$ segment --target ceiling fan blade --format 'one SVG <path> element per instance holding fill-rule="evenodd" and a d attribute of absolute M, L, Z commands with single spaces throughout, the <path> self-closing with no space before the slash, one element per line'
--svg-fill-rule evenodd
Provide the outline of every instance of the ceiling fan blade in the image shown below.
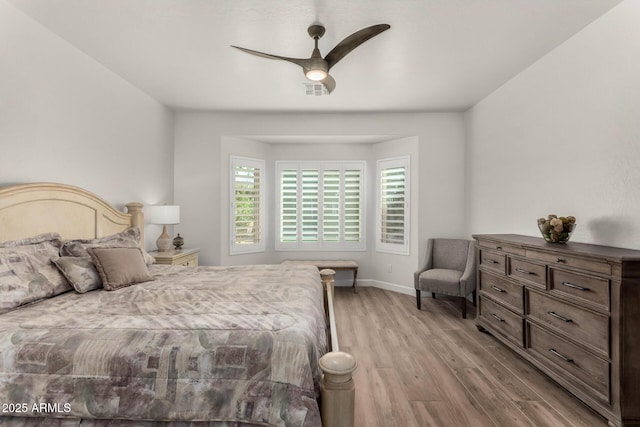
<path fill-rule="evenodd" d="M 230 46 L 240 50 L 253 55 L 265 58 L 272 59 L 276 59 L 288 61 L 298 65 L 304 67 L 308 59 L 293 58 L 275 55 L 265 53 L 232 45 Z"/>
<path fill-rule="evenodd" d="M 352 34 L 343 40 L 330 51 L 324 58 L 327 61 L 329 69 L 342 59 L 346 55 L 361 44 L 373 37 L 389 29 L 391 25 L 385 24 L 378 24 L 360 30 Z"/>
<path fill-rule="evenodd" d="M 334 79 L 328 74 L 327 75 L 321 82 L 325 87 L 330 94 L 335 88 L 336 86 L 336 83 Z"/>

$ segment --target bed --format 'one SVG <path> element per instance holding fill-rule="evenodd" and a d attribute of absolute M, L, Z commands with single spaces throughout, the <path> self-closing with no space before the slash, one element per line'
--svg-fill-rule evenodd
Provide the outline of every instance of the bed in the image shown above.
<path fill-rule="evenodd" d="M 350 355 L 339 351 L 332 309 L 332 271 L 323 271 L 321 277 L 313 266 L 258 265 L 225 267 L 190 267 L 150 264 L 146 253 L 130 241 L 143 239 L 144 223 L 141 203 L 127 203 L 128 214 L 120 212 L 95 195 L 77 187 L 48 183 L 18 185 L 0 189 L 0 288 L 0 362 L 0 426 L 272 426 L 353 426 L 354 389 L 351 375 L 357 364 Z M 37 270 L 26 289 L 6 281 L 20 269 Z M 95 286 L 96 272 L 104 287 Z M 56 265 L 45 263 L 50 257 Z"/>

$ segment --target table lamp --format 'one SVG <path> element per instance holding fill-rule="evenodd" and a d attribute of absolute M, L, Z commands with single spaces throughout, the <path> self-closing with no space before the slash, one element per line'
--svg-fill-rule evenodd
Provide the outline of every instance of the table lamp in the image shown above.
<path fill-rule="evenodd" d="M 158 251 L 163 252 L 167 251 L 171 248 L 172 240 L 168 234 L 166 229 L 166 225 L 178 224 L 180 221 L 180 207 L 176 205 L 155 205 L 150 207 L 150 222 L 153 224 L 159 224 L 163 225 L 163 230 L 156 242 Z"/>

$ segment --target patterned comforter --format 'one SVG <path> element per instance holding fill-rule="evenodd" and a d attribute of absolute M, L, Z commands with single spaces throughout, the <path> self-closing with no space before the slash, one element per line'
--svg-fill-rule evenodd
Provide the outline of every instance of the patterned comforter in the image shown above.
<path fill-rule="evenodd" d="M 321 426 L 318 402 L 320 371 L 317 360 L 327 351 L 322 288 L 316 268 L 311 266 L 262 265 L 227 267 L 186 267 L 153 265 L 149 268 L 156 280 L 113 291 L 96 290 L 85 294 L 70 292 L 0 315 L 0 426 L 24 425 L 141 426 L 149 425 L 204 426 L 266 425 Z M 92 419 L 134 420 L 102 423 Z M 166 421 L 158 425 L 143 420 Z"/>

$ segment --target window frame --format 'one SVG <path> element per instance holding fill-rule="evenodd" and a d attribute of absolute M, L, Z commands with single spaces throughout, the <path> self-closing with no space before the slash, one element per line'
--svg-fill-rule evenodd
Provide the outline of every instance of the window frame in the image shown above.
<path fill-rule="evenodd" d="M 410 255 L 410 222 L 411 218 L 410 213 L 410 201 L 411 191 L 410 193 L 411 170 L 410 166 L 411 160 L 410 156 L 394 157 L 381 159 L 377 159 L 376 188 L 376 251 L 380 252 L 403 255 Z M 382 176 L 383 170 L 397 168 L 404 167 L 404 185 L 403 232 L 404 242 L 401 244 L 382 241 Z"/>
<path fill-rule="evenodd" d="M 276 195 L 275 236 L 274 250 L 279 251 L 289 251 L 293 250 L 310 251 L 366 251 L 366 206 L 367 202 L 366 191 L 367 162 L 363 161 L 354 161 L 275 161 L 275 189 Z M 312 170 L 318 172 L 317 187 L 317 241 L 309 242 L 302 241 L 301 219 L 301 200 L 302 196 L 300 191 L 301 175 L 303 170 Z M 339 242 L 324 241 L 324 232 L 325 188 L 324 183 L 325 171 L 340 171 L 340 185 L 339 220 Z M 282 208 L 282 173 L 286 170 L 297 170 L 296 237 L 296 242 L 281 242 L 282 230 L 281 226 Z M 359 190 L 359 234 L 360 240 L 356 242 L 345 241 L 345 178 L 346 170 L 356 170 L 360 171 Z"/>
<path fill-rule="evenodd" d="M 230 238 L 229 255 L 236 255 L 265 252 L 265 241 L 266 232 L 265 227 L 266 223 L 265 218 L 265 186 L 267 185 L 266 160 L 230 155 L 229 192 L 229 230 Z M 236 225 L 236 177 L 235 172 L 237 166 L 256 169 L 260 169 L 260 183 L 258 199 L 259 207 L 259 221 L 258 243 L 242 244 L 236 243 L 236 234 L 237 230 Z"/>

